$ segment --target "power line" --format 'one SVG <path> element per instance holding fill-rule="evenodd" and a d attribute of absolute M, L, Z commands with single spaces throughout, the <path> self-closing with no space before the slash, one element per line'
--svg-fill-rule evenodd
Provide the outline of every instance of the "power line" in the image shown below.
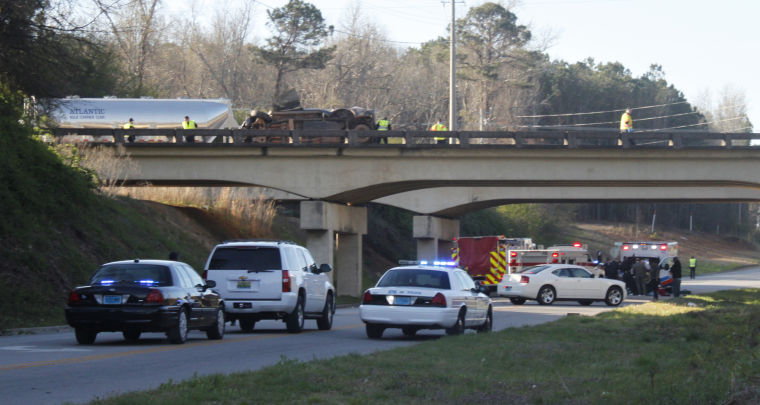
<path fill-rule="evenodd" d="M 334 29 L 334 31 L 351 37 L 363 39 L 368 39 L 374 41 L 393 43 L 402 44 L 410 44 L 421 45 L 423 42 L 413 42 L 397 41 L 378 38 L 370 36 L 362 35 L 351 33 L 337 29 Z"/>
<path fill-rule="evenodd" d="M 516 118 L 536 118 L 553 117 L 566 116 L 589 115 L 596 114 L 611 113 L 624 111 L 627 109 L 623 108 L 624 109 L 619 109 L 603 111 L 588 112 L 576 113 L 554 114 L 538 115 L 520 116 L 516 116 Z M 678 102 L 663 104 L 637 107 L 629 108 L 632 110 L 641 110 L 660 107 L 681 104 L 685 104 L 690 103 L 687 101 Z"/>

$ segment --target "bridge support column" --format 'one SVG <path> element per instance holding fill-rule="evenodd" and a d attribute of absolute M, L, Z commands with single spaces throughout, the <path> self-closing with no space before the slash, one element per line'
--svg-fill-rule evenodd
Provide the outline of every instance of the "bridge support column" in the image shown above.
<path fill-rule="evenodd" d="M 334 272 L 329 274 L 335 285 L 337 294 L 359 297 L 362 291 L 362 235 L 367 234 L 367 212 L 365 207 L 354 207 L 320 201 L 302 201 L 300 205 L 300 222 L 301 228 L 307 231 L 307 246 L 318 265 L 322 263 L 326 263 L 334 267 Z"/>
<path fill-rule="evenodd" d="M 450 250 L 453 245 L 453 241 L 459 234 L 459 221 L 457 220 L 431 216 L 413 216 L 413 236 L 417 241 L 417 260 L 450 260 Z"/>

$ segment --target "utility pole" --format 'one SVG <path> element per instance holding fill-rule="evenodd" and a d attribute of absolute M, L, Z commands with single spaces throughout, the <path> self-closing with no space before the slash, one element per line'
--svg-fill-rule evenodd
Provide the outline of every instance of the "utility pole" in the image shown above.
<path fill-rule="evenodd" d="M 456 89 L 456 83 L 455 79 L 456 71 L 456 47 L 455 6 L 456 0 L 451 0 L 451 17 L 450 40 L 450 83 L 449 99 L 450 97 L 449 106 L 449 127 L 450 131 L 456 131 L 457 129 Z"/>

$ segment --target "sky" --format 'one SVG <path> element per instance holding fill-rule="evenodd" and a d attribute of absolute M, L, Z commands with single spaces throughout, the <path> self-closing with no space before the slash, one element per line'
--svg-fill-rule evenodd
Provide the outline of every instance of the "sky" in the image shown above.
<path fill-rule="evenodd" d="M 527 25 L 537 38 L 551 38 L 545 51 L 553 59 L 560 59 L 570 63 L 592 58 L 598 63 L 621 62 L 636 78 L 648 71 L 651 64 L 661 64 L 667 81 L 681 91 L 691 104 L 702 104 L 708 93 L 714 105 L 726 89 L 745 96 L 748 116 L 757 129 L 760 124 L 760 80 L 752 80 L 752 75 L 760 66 L 760 37 L 755 28 L 760 11 L 759 0 L 518 0 L 511 10 L 518 18 L 518 24 Z M 339 30 L 346 24 L 349 9 L 358 6 L 364 16 L 384 32 L 390 43 L 402 48 L 411 47 L 447 34 L 446 30 L 451 17 L 451 0 L 305 0 L 320 9 L 327 23 Z M 267 37 L 266 9 L 284 6 L 288 0 L 164 0 L 164 10 L 170 14 L 186 13 L 192 1 L 201 18 L 207 18 L 222 6 L 232 11 L 242 1 L 254 2 L 254 40 Z M 483 4 L 483 0 L 458 0 L 456 4 L 456 17 L 463 17 L 470 8 Z"/>

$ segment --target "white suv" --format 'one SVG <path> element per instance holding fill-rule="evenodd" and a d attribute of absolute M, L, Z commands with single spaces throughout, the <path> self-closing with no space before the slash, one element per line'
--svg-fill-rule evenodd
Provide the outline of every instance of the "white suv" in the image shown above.
<path fill-rule="evenodd" d="M 326 273 L 332 270 L 327 263 L 317 267 L 309 251 L 305 248 L 290 242 L 280 241 L 235 241 L 221 243 L 213 249 L 205 266 L 204 279 L 216 281 L 216 290 L 225 300 L 225 315 L 228 320 L 238 320 L 243 331 L 248 332 L 252 331 L 257 320 L 265 319 L 281 319 L 286 323 L 288 332 L 297 333 L 303 329 L 305 319 L 316 319 L 319 330 L 331 329 L 335 308 L 335 290 Z"/>

